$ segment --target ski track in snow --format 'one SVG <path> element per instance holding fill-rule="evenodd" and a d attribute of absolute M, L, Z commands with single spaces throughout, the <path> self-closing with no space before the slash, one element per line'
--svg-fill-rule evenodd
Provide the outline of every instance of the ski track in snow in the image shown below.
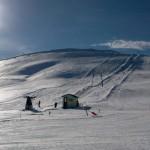
<path fill-rule="evenodd" d="M 104 99 L 103 97 L 102 100 L 100 101 L 102 101 L 108 97 L 107 95 L 109 95 L 110 96 L 112 91 L 119 85 L 117 84 L 121 84 L 123 79 L 124 82 L 124 78 L 127 78 L 127 77 L 130 73 L 132 71 L 130 71 L 132 68 L 134 64 L 135 66 L 135 64 L 130 62 L 133 60 L 135 60 L 139 57 L 137 56 L 131 56 L 127 58 L 124 63 L 120 64 L 120 66 L 108 75 L 103 78 L 104 79 L 95 85 L 88 86 L 83 89 L 76 92 L 75 95 L 82 96 L 82 94 L 89 92 L 87 91 L 94 87 L 98 87 L 101 86 L 102 82 L 104 83 L 102 84 L 105 84 L 111 80 L 112 80 L 117 73 L 118 75 L 120 71 L 121 72 L 120 79 L 121 77 L 121 81 L 118 81 L 120 82 L 116 84 L 118 85 L 112 85 L 114 86 L 110 88 Z M 128 75 L 125 75 L 125 77 L 123 76 L 122 78 L 122 72 L 130 72 L 126 74 Z"/>
<path fill-rule="evenodd" d="M 132 64 L 131 64 L 124 70 L 125 74 L 124 72 L 125 75 L 120 75 L 122 76 L 120 81 L 116 84 L 111 87 L 113 88 L 110 88 L 110 89 L 104 98 L 103 98 L 99 101 L 102 102 L 108 100 L 108 99 L 115 91 L 116 93 L 119 87 L 120 86 L 126 81 L 129 76 L 134 70 L 136 67 L 134 63 Z M 123 66 L 124 68 L 125 64 L 126 66 L 129 61 L 128 61 L 122 65 L 121 66 L 119 69 L 119 70 L 117 70 L 118 72 Z M 138 57 L 140 56 L 136 56 L 133 58 L 129 58 L 132 59 L 135 61 L 138 61 Z M 116 70 L 115 73 L 114 76 L 116 74 Z"/>

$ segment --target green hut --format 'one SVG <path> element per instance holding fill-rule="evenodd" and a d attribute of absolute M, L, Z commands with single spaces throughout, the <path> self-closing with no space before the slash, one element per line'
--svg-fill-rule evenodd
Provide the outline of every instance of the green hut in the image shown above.
<path fill-rule="evenodd" d="M 70 94 L 67 94 L 62 96 L 63 100 L 63 107 L 64 109 L 75 108 L 79 107 L 78 97 L 74 95 Z"/>

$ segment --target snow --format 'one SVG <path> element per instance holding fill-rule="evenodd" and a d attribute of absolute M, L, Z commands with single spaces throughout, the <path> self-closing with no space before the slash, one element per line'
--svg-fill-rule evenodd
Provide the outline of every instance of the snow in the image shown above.
<path fill-rule="evenodd" d="M 150 87 L 150 70 L 150 58 L 148 57 L 132 55 L 122 55 L 118 53 L 108 52 L 104 54 L 104 52 L 88 50 L 87 52 L 82 50 L 75 51 L 73 50 L 63 50 L 56 52 L 38 53 L 21 56 L 14 58 L 0 61 L 0 147 L 1 150 L 35 150 L 33 149 L 40 150 L 42 149 L 47 150 L 51 149 L 56 150 L 96 150 L 100 149 L 105 150 L 149 150 L 150 132 L 150 99 L 149 101 L 150 93 L 149 91 Z M 92 110 L 88 111 L 88 117 L 84 109 L 69 109 L 65 110 L 61 108 L 62 104 L 62 100 L 61 96 L 69 93 L 79 95 L 79 102 L 83 105 L 90 105 Z M 35 108 L 40 112 L 23 111 L 25 103 L 25 95 L 37 96 L 33 103 Z M 53 103 L 58 101 L 58 108 L 54 109 Z M 101 72 L 103 76 L 104 87 L 101 85 Z M 39 99 L 41 102 L 41 109 L 37 106 Z M 98 116 L 93 116 L 91 112 L 95 112 Z"/>

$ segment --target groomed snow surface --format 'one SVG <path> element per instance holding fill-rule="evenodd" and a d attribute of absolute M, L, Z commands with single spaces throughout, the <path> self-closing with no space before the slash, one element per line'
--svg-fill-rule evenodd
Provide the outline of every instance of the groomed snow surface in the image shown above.
<path fill-rule="evenodd" d="M 150 148 L 150 62 L 150 57 L 131 55 L 124 55 L 111 51 L 82 50 L 69 49 L 63 50 L 25 55 L 10 59 L 0 61 L 0 150 L 149 150 Z M 91 107 L 87 117 L 85 110 L 79 109 L 62 109 L 62 98 L 61 96 L 69 93 L 79 96 L 79 101 L 81 105 L 87 105 Z M 36 96 L 36 97 L 33 101 L 34 108 L 40 110 L 39 112 L 23 111 L 26 100 L 24 97 L 25 95 Z M 54 109 L 53 103 L 58 102 L 58 108 Z M 41 100 L 41 108 L 38 108 L 38 101 Z M 94 112 L 98 115 L 95 116 L 90 112 Z"/>

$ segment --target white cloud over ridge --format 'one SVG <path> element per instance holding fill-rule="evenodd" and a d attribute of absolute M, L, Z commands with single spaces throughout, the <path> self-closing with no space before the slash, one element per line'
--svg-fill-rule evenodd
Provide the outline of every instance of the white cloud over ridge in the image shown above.
<path fill-rule="evenodd" d="M 135 49 L 140 50 L 149 49 L 150 47 L 150 41 L 137 41 L 127 40 L 129 41 L 123 40 L 113 40 L 115 41 L 105 42 L 107 43 L 92 44 L 92 46 L 97 47 L 97 46 L 101 46 L 114 49 Z"/>

